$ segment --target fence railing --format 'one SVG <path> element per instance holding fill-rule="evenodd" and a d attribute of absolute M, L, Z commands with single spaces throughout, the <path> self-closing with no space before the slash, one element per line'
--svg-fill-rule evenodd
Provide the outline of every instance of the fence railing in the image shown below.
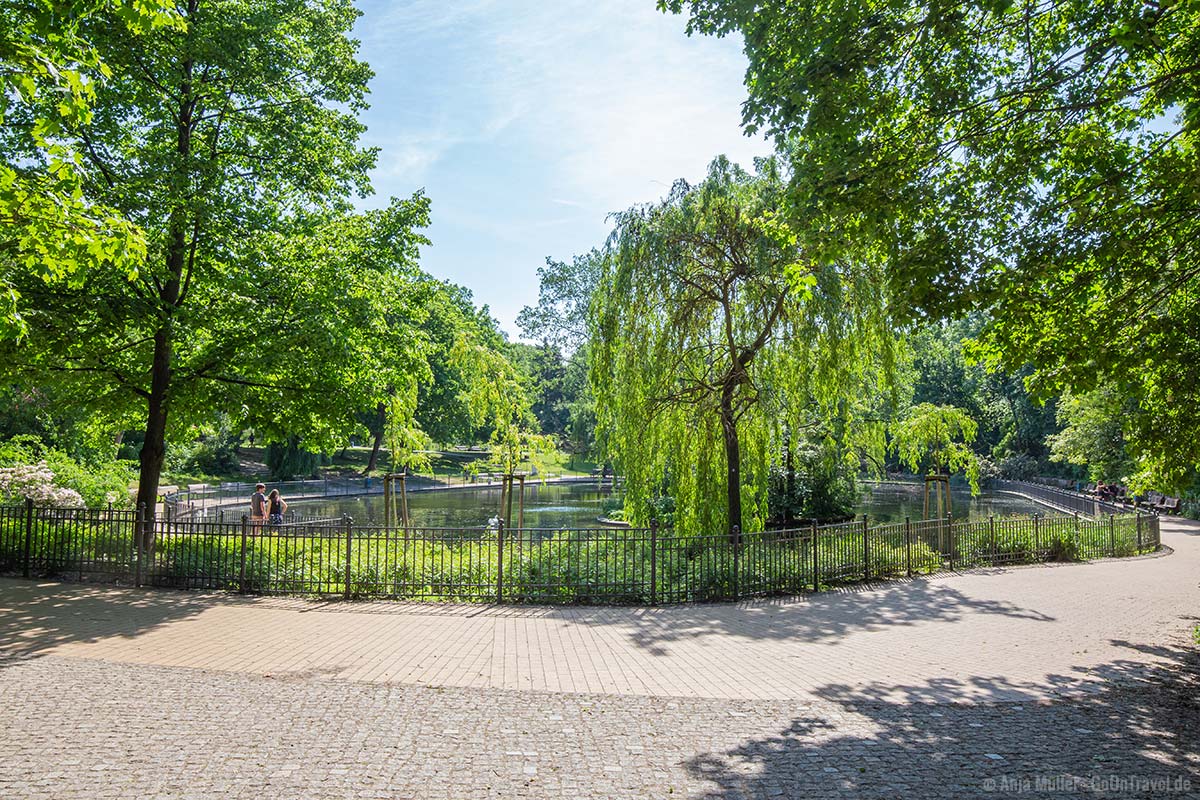
<path fill-rule="evenodd" d="M 1027 482 L 995 479 L 988 485 L 994 489 L 1019 494 L 1035 499 L 1067 513 L 1076 513 L 1091 517 L 1096 517 L 1112 514 L 1120 515 L 1130 513 L 1129 507 L 1095 498 L 1081 493 L 1046 485 Z"/>
<path fill-rule="evenodd" d="M 796 593 L 848 582 L 921 574 L 973 566 L 1134 555 L 1159 548 L 1159 520 L 1154 515 L 1128 514 L 1091 518 L 1074 516 L 995 518 L 980 521 L 926 520 L 870 526 L 867 521 L 741 534 L 735 543 L 729 535 L 682 535 L 668 528 L 504 529 L 391 528 L 354 525 L 350 517 L 278 526 L 246 520 L 224 522 L 194 519 L 145 521 L 135 512 L 45 509 L 26 506 L 0 508 L 0 572 L 36 577 L 127 582 L 138 585 L 275 594 L 444 601 L 540 603 L 649 604 L 718 600 Z"/>

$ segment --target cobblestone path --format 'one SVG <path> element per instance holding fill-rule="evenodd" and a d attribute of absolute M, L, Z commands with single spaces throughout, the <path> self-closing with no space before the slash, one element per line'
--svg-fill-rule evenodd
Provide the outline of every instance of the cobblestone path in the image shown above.
<path fill-rule="evenodd" d="M 0 580 L 0 798 L 188 797 L 205 798 L 733 798 L 1082 796 L 1137 797 L 1200 796 L 1200 688 L 1191 630 L 1200 616 L 1200 526 L 1173 521 L 1163 524 L 1169 555 L 1130 561 L 984 571 L 887 584 L 787 601 L 642 610 L 546 609 L 329 604 Z"/>

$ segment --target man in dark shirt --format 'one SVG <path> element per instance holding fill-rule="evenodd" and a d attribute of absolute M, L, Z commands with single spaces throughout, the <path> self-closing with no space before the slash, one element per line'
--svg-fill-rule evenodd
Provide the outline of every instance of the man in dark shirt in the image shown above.
<path fill-rule="evenodd" d="M 261 483 L 256 485 L 255 491 L 250 500 L 251 506 L 251 521 L 260 523 L 265 520 L 267 515 L 266 508 L 267 499 L 265 493 L 265 485 Z"/>

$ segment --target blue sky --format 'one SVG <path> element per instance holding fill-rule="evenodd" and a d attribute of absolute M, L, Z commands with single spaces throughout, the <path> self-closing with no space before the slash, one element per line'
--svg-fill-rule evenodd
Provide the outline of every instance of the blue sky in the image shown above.
<path fill-rule="evenodd" d="M 740 40 L 684 36 L 684 19 L 656 12 L 654 0 L 391 0 L 363 0 L 355 34 L 362 42 L 361 56 L 375 69 L 365 143 L 381 148 L 370 206 L 423 188 L 432 200 L 431 246 L 423 251 L 422 266 L 434 275 L 469 287 L 515 337 L 515 314 L 538 296 L 536 271 L 547 256 L 562 260 L 601 244 L 608 234 L 607 213 L 660 198 L 676 178 L 698 179 L 714 156 L 723 153 L 745 165 L 770 151 L 766 141 L 744 137 L 739 126 L 745 64 Z"/>

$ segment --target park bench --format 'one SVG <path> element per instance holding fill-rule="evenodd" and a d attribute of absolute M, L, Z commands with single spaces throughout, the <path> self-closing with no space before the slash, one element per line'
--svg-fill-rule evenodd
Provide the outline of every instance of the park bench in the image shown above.
<path fill-rule="evenodd" d="M 1160 502 L 1154 508 L 1161 513 L 1178 514 L 1181 509 L 1181 498 L 1177 497 L 1169 497 L 1163 496 Z"/>

